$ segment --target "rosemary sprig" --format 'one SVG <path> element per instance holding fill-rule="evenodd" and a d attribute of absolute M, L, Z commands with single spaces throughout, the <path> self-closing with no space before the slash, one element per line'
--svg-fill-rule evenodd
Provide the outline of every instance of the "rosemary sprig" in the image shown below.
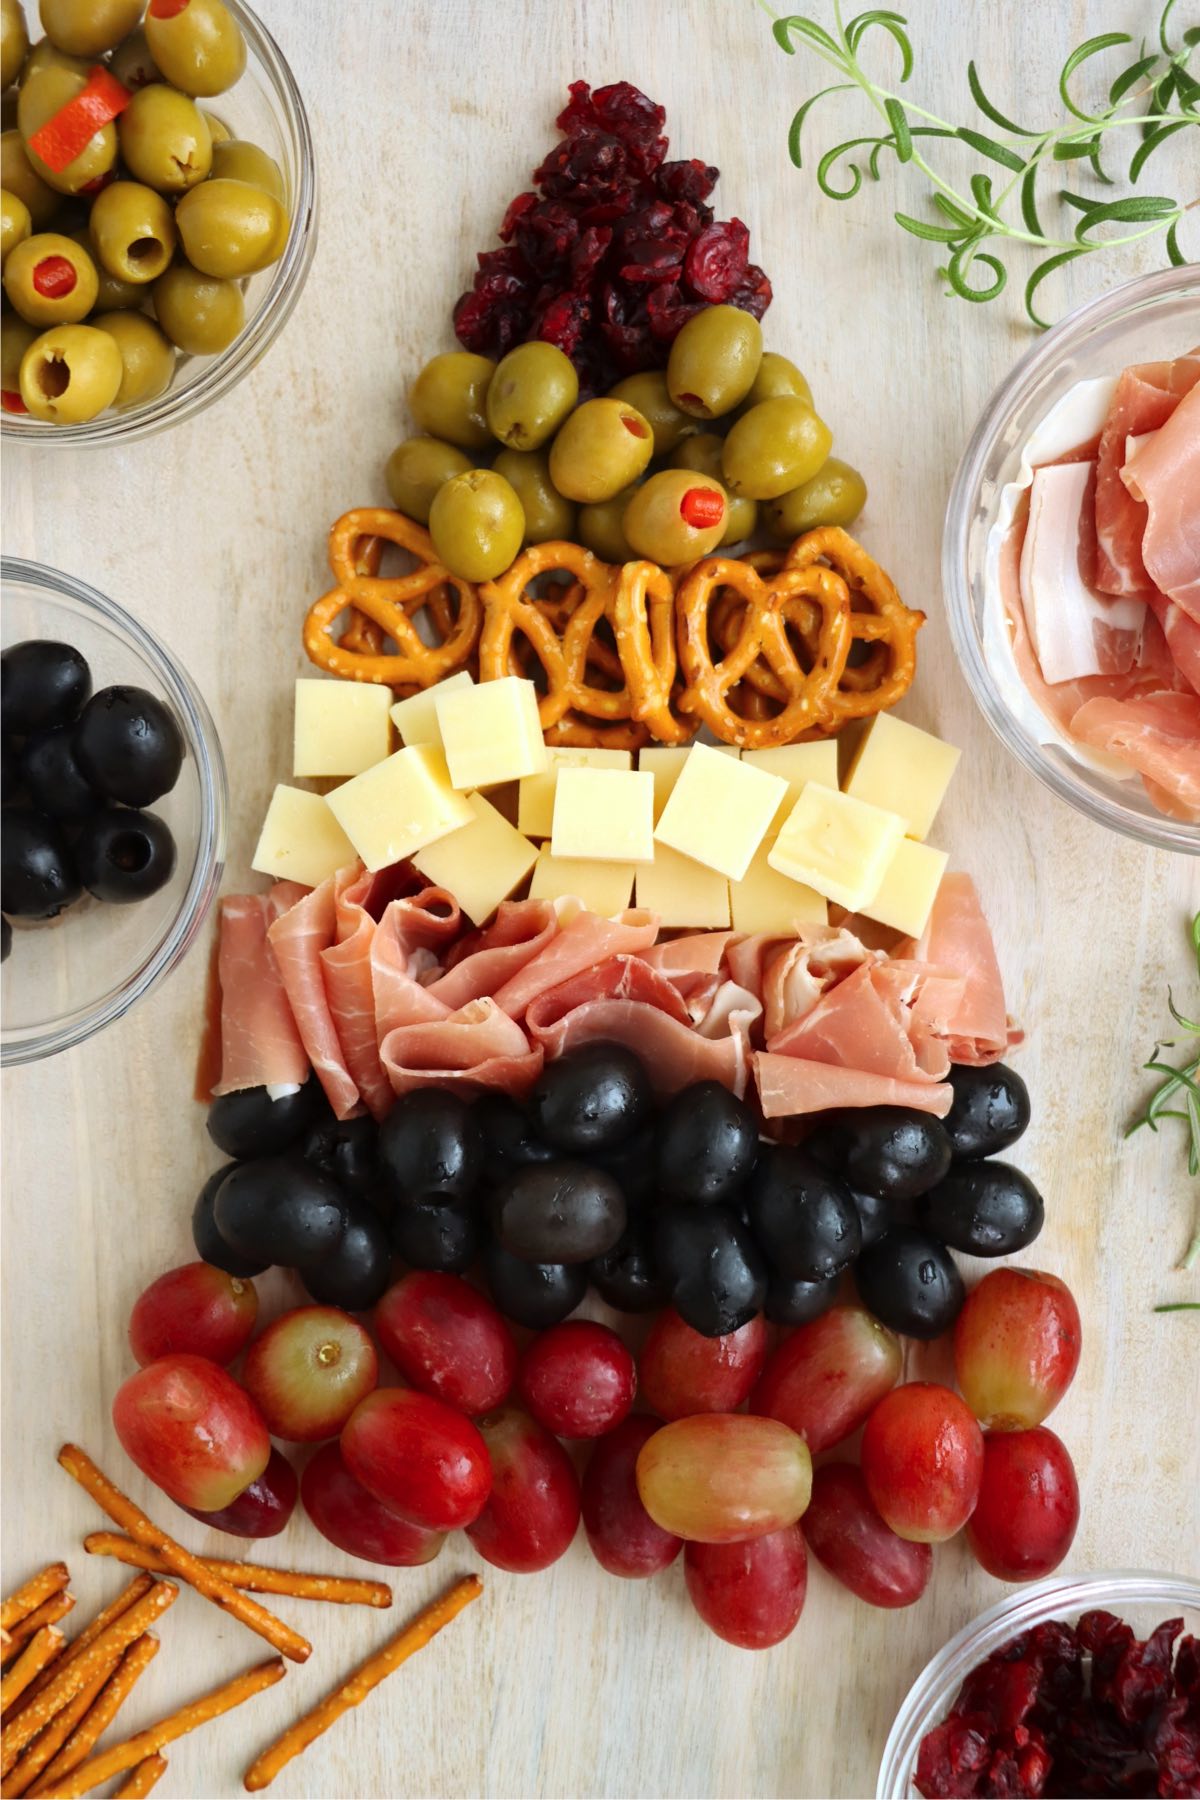
<path fill-rule="evenodd" d="M 1169 1118 L 1181 1120 L 1188 1129 L 1188 1174 L 1193 1177 L 1200 1175 L 1200 1043 L 1195 1054 L 1178 1065 L 1162 1060 L 1163 1052 L 1177 1047 L 1178 1040 L 1172 1039 L 1158 1042 L 1143 1068 L 1164 1078 L 1151 1095 L 1142 1114 L 1129 1125 L 1125 1133 L 1126 1139 L 1145 1126 L 1156 1132 L 1161 1120 Z M 1168 989 L 1168 1007 L 1174 1022 L 1186 1033 L 1200 1041 L 1200 1021 L 1189 1018 L 1177 1008 L 1172 993 Z M 1191 1269 L 1200 1259 L 1200 1221 L 1198 1217 L 1193 1230 L 1191 1240 L 1178 1267 L 1182 1270 Z M 1200 979 L 1200 915 L 1199 911 L 1191 921 L 1189 939 Z"/>
<path fill-rule="evenodd" d="M 991 250 L 1007 242 L 1045 252 L 1023 290 L 1025 310 L 1035 325 L 1046 325 L 1033 304 L 1041 284 L 1053 271 L 1089 253 L 1126 246 L 1162 233 L 1171 264 L 1185 263 L 1177 232 L 1186 212 L 1200 204 L 1200 194 L 1182 203 L 1163 195 L 1133 194 L 1111 199 L 1090 197 L 1063 186 L 1057 196 L 1079 215 L 1066 235 L 1052 235 L 1041 223 L 1042 185 L 1066 164 L 1085 162 L 1101 182 L 1113 186 L 1100 157 L 1106 138 L 1128 147 L 1127 181 L 1134 186 L 1157 148 L 1182 130 L 1200 128 L 1200 83 L 1187 71 L 1192 52 L 1200 42 L 1200 25 L 1186 28 L 1175 43 L 1168 28 L 1175 0 L 1167 0 L 1158 22 L 1156 46 L 1137 45 L 1137 56 L 1112 78 L 1106 103 L 1093 109 L 1076 98 L 1072 78 L 1093 58 L 1135 43 L 1128 33 L 1107 31 L 1073 49 L 1061 69 L 1058 87 L 1068 118 L 1039 131 L 1017 123 L 988 98 L 973 60 L 966 69 L 969 92 L 985 123 L 1004 135 L 950 123 L 873 79 L 860 61 L 860 49 L 869 32 L 885 32 L 901 55 L 900 85 L 907 83 L 916 61 L 903 14 L 875 7 L 843 22 L 841 0 L 833 0 L 834 30 L 802 14 L 776 18 L 767 0 L 760 0 L 780 46 L 791 55 L 802 42 L 842 78 L 806 98 L 792 120 L 788 141 L 792 162 L 803 167 L 801 136 L 812 107 L 831 93 L 857 89 L 880 119 L 881 131 L 845 140 L 821 155 L 815 168 L 818 185 L 832 200 L 851 200 L 860 190 L 865 172 L 877 181 L 884 151 L 921 173 L 931 185 L 936 221 L 896 211 L 895 221 L 910 234 L 943 247 L 948 259 L 941 271 L 952 293 L 976 303 L 994 299 L 1007 285 L 1007 268 Z M 1008 174 L 1001 187 L 996 173 L 978 169 L 970 175 L 966 193 L 937 170 L 925 152 L 927 140 L 956 140 Z M 1113 226 L 1136 228 L 1108 235 Z"/>

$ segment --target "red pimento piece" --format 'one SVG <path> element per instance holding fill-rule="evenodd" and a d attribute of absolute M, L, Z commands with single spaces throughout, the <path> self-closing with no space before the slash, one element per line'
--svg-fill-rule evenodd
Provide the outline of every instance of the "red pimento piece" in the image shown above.
<path fill-rule="evenodd" d="M 680 503 L 680 513 L 687 524 L 696 530 L 705 530 L 720 524 L 725 512 L 725 502 L 722 494 L 714 489 L 696 487 L 686 491 Z"/>
<path fill-rule="evenodd" d="M 54 300 L 66 298 L 75 288 L 78 278 L 76 270 L 69 259 L 61 255 L 52 255 L 42 259 L 35 265 L 32 275 L 34 290 L 43 298 Z"/>
<path fill-rule="evenodd" d="M 169 19 L 175 17 L 180 13 L 185 10 L 190 0 L 151 0 L 148 10 L 150 16 L 160 19 Z"/>
<path fill-rule="evenodd" d="M 19 392 L 14 390 L 2 390 L 0 394 L 0 409 L 10 413 L 23 414 L 28 410 Z"/>
<path fill-rule="evenodd" d="M 132 95 L 103 65 L 98 64 L 90 70 L 84 87 L 30 137 L 27 147 L 52 171 L 60 174 L 80 155 L 97 132 L 121 114 L 130 102 Z M 150 10 L 158 16 L 156 7 L 153 3 Z M 156 0 L 156 5 L 164 4 L 164 0 Z"/>

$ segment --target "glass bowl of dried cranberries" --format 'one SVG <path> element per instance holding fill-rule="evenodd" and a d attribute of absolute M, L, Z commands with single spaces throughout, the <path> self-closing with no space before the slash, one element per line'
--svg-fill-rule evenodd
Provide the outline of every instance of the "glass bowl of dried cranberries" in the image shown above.
<path fill-rule="evenodd" d="M 891 1729 L 878 1776 L 876 1800 L 960 1794 L 1191 1794 L 1200 1791 L 1200 1579 L 1163 1573 L 1122 1571 L 1078 1576 L 1055 1576 L 1007 1596 L 964 1628 L 930 1661 L 910 1690 Z"/>

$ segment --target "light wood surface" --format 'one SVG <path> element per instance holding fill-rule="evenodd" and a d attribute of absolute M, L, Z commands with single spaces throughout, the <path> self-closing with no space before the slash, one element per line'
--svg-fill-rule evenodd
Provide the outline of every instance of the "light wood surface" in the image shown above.
<path fill-rule="evenodd" d="M 4 546 L 84 577 L 130 606 L 183 655 L 211 704 L 225 746 L 233 794 L 227 885 L 240 884 L 271 785 L 289 772 L 291 677 L 301 670 L 299 618 L 324 581 L 323 527 L 350 504 L 384 499 L 382 461 L 405 428 L 403 387 L 426 356 L 451 344 L 450 307 L 511 198 L 546 151 L 568 80 L 632 78 L 667 106 L 673 152 L 719 163 L 718 216 L 741 216 L 776 287 L 766 338 L 802 363 L 843 454 L 866 472 L 872 493 L 861 531 L 909 600 L 930 613 L 908 715 L 966 749 L 937 835 L 978 879 L 1027 1044 L 1019 1059 L 1037 1108 L 1019 1158 L 1047 1194 L 1047 1229 L 1027 1259 L 1068 1279 L 1084 1313 L 1084 1367 L 1052 1423 L 1076 1454 L 1084 1503 L 1071 1569 L 1198 1567 L 1200 1333 L 1193 1314 L 1153 1315 L 1155 1301 L 1197 1296 L 1196 1280 L 1173 1273 L 1195 1198 L 1177 1137 L 1121 1142 L 1121 1129 L 1144 1086 L 1138 1068 L 1166 1021 L 1166 984 L 1188 992 L 1184 916 L 1200 899 L 1197 865 L 1105 834 L 1049 796 L 1005 754 L 978 716 L 950 652 L 937 573 L 941 518 L 953 466 L 976 410 L 1028 340 L 1014 301 L 981 308 L 941 297 L 933 252 L 892 225 L 892 209 L 921 210 L 915 187 L 895 178 L 840 208 L 788 164 L 785 136 L 794 107 L 822 81 L 812 59 L 784 57 L 752 0 L 261 0 L 308 100 L 320 165 L 321 243 L 300 306 L 268 358 L 231 397 L 189 425 L 120 453 L 6 452 Z M 652 1584 L 619 1583 L 600 1572 L 581 1540 L 550 1574 L 526 1579 L 484 1569 L 484 1601 L 285 1773 L 276 1791 L 294 1795 L 869 1795 L 894 1711 L 930 1653 L 1001 1591 L 957 1544 L 941 1550 L 923 1603 L 898 1617 L 869 1611 L 813 1567 L 805 1617 L 786 1646 L 758 1657 L 723 1646 L 689 1612 L 679 1566 Z M 76 1052 L 4 1080 L 4 1588 L 65 1555 L 84 1617 L 121 1579 L 113 1564 L 89 1565 L 79 1539 L 104 1521 L 53 1462 L 60 1441 L 74 1437 L 194 1550 L 226 1554 L 229 1542 L 186 1520 L 130 1470 L 107 1421 L 112 1393 L 131 1367 L 123 1327 L 132 1299 L 153 1275 L 192 1256 L 187 1215 L 214 1157 L 189 1092 L 205 971 L 198 951 L 141 1010 Z M 254 1753 L 476 1557 L 457 1539 L 431 1568 L 398 1572 L 392 1614 L 280 1602 L 278 1610 L 315 1639 L 312 1661 L 251 1705 L 172 1748 L 163 1793 L 233 1796 Z M 963 106 L 971 55 L 1018 114 L 1035 93 L 1052 106 L 1053 74 L 1070 45 L 1101 29 L 1150 25 L 1133 0 L 1074 0 L 1068 5 L 911 0 L 920 81 L 935 106 Z M 187 1594 L 163 1623 L 163 1649 L 127 1710 L 131 1730 L 257 1659 L 257 1640 Z M 261 1560 L 362 1573 L 297 1520 Z M 1059 293 L 1080 300 L 1135 268 L 1087 261 Z"/>

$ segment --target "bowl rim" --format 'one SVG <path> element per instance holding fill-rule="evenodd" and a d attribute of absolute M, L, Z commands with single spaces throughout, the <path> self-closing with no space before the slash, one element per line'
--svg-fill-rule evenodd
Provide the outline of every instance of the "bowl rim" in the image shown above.
<path fill-rule="evenodd" d="M 1058 798 L 1101 825 L 1147 845 L 1200 856 L 1200 828 L 1164 814 L 1158 819 L 1132 815 L 1125 807 L 1074 780 L 1020 730 L 1000 698 L 975 631 L 971 594 L 970 532 L 984 464 L 997 435 L 1022 390 L 1032 386 L 1060 358 L 1064 342 L 1081 342 L 1100 326 L 1174 294 L 1200 294 L 1200 264 L 1188 264 L 1137 277 L 1073 309 L 1030 346 L 992 392 L 972 430 L 952 481 L 943 524 L 941 575 L 952 647 L 977 707 L 1006 750 Z"/>
<path fill-rule="evenodd" d="M 46 1059 L 87 1040 L 135 1007 L 183 957 L 199 933 L 223 879 L 229 794 L 227 774 L 217 730 L 205 701 L 183 667 L 163 643 L 122 606 L 81 579 L 32 560 L 8 555 L 0 556 L 0 582 L 18 582 L 75 600 L 131 641 L 148 662 L 182 720 L 188 745 L 196 763 L 200 802 L 200 818 L 190 879 L 172 921 L 153 951 L 121 986 L 86 1011 L 73 1013 L 52 1028 L 36 1026 L 18 1034 L 0 1034 L 0 1068 Z"/>
<path fill-rule="evenodd" d="M 272 93 L 296 152 L 297 180 L 288 242 L 258 309 L 231 346 L 212 358 L 195 381 L 185 388 L 169 387 L 162 395 L 128 412 L 106 412 L 93 420 L 65 425 L 5 413 L 0 420 L 0 433 L 12 443 L 59 444 L 81 448 L 114 443 L 126 444 L 187 421 L 228 393 L 265 356 L 297 304 L 315 252 L 318 215 L 316 158 L 308 117 L 299 86 L 273 36 L 243 0 L 225 0 L 267 75 Z"/>

